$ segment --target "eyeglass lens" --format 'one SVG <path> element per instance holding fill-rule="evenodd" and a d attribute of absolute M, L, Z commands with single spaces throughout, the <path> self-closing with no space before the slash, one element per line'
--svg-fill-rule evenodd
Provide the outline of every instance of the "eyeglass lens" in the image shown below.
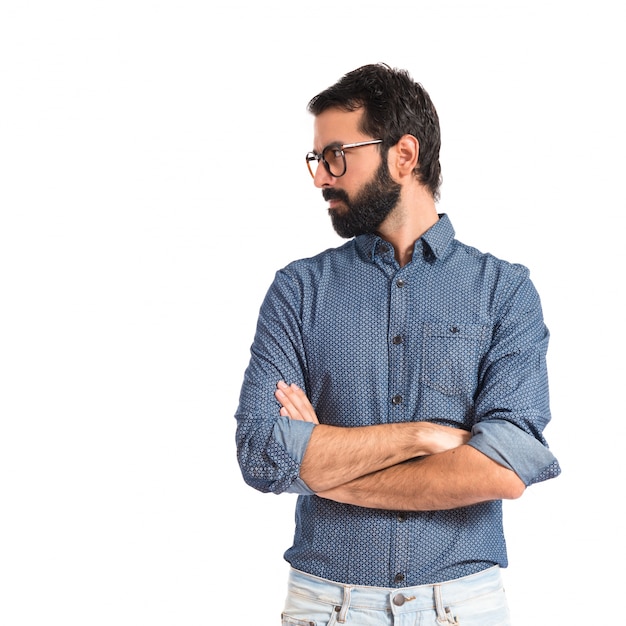
<path fill-rule="evenodd" d="M 339 177 L 345 173 L 346 166 L 344 153 L 341 148 L 334 146 L 328 146 L 323 153 L 323 158 L 326 163 L 331 174 L 333 176 Z"/>
<path fill-rule="evenodd" d="M 307 156 L 307 162 L 312 176 L 314 176 L 321 161 L 324 161 L 329 172 L 332 176 L 339 177 L 345 173 L 346 167 L 344 152 L 340 147 L 334 146 L 329 146 L 324 149 L 320 159 L 317 159 L 315 153 L 309 153 Z"/>

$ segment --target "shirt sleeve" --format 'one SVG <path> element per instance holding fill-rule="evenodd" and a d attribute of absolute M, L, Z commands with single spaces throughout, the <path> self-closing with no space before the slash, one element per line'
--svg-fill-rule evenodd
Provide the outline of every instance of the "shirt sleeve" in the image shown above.
<path fill-rule="evenodd" d="M 558 475 L 560 470 L 556 459 L 546 446 L 509 422 L 496 420 L 476 424 L 472 430 L 472 437 L 469 444 L 496 462 L 514 471 L 527 486 Z"/>
<path fill-rule="evenodd" d="M 280 270 L 276 275 L 261 306 L 249 363 L 244 376 L 236 417 L 237 423 L 236 434 L 237 458 L 245 482 L 259 491 L 278 493 L 314 494 L 299 476 L 300 467 L 314 424 L 290 419 L 279 415 L 280 405 L 274 396 L 277 382 L 283 379 L 287 384 L 295 383 L 306 391 L 305 367 L 306 361 L 302 341 L 299 308 L 301 293 L 299 284 L 286 270 Z"/>
<path fill-rule="evenodd" d="M 549 333 L 544 323 L 539 297 L 528 275 L 528 269 L 515 264 L 503 280 L 498 305 L 498 315 L 490 346 L 481 368 L 479 389 L 476 398 L 476 419 L 469 444 L 499 463 L 515 471 L 527 486 L 557 476 L 561 470 L 558 462 L 549 449 L 543 432 L 550 419 L 548 380 L 546 361 Z"/>

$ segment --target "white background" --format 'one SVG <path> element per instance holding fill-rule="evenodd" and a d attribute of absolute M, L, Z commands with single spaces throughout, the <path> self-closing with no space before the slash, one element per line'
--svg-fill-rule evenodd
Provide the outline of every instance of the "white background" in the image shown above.
<path fill-rule="evenodd" d="M 530 268 L 552 333 L 549 357 L 553 419 L 545 433 L 564 470 L 561 478 L 530 488 L 522 499 L 504 505 L 510 564 L 504 573 L 515 626 L 617 623 L 622 599 L 624 435 L 624 190 L 625 154 L 624 37 L 617 2 L 487 1 L 283 1 L 211 3 L 199 0 L 2 1 L 0 11 L 0 625 L 278 625 L 288 571 L 282 556 L 293 535 L 293 497 L 258 494 L 244 484 L 235 461 L 234 414 L 260 302 L 276 270 L 291 260 L 339 244 L 302 158 L 312 146 L 312 122 L 305 110 L 309 98 L 360 64 L 381 61 L 406 69 L 429 90 L 441 117 L 443 183 L 440 211 L 449 213 L 460 240 Z"/>

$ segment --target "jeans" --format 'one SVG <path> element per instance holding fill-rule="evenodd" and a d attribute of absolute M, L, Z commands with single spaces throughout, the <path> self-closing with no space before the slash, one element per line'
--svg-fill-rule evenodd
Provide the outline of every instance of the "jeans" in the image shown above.
<path fill-rule="evenodd" d="M 294 569 L 289 570 L 288 593 L 282 617 L 282 626 L 448 626 L 452 625 L 469 626 L 510 626 L 509 613 L 499 567 L 495 566 L 476 574 L 443 583 L 403 588 L 385 588 L 344 585 L 313 576 Z"/>

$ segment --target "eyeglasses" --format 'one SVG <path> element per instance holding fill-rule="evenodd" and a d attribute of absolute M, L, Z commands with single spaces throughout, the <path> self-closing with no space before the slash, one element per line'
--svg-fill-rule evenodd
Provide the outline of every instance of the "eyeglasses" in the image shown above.
<path fill-rule="evenodd" d="M 306 161 L 310 174 L 314 179 L 320 160 L 330 175 L 337 178 L 343 176 L 346 172 L 347 167 L 344 150 L 364 146 L 381 143 L 383 139 L 377 139 L 360 142 L 344 144 L 332 144 L 324 148 L 321 153 L 309 152 L 306 156 Z"/>

